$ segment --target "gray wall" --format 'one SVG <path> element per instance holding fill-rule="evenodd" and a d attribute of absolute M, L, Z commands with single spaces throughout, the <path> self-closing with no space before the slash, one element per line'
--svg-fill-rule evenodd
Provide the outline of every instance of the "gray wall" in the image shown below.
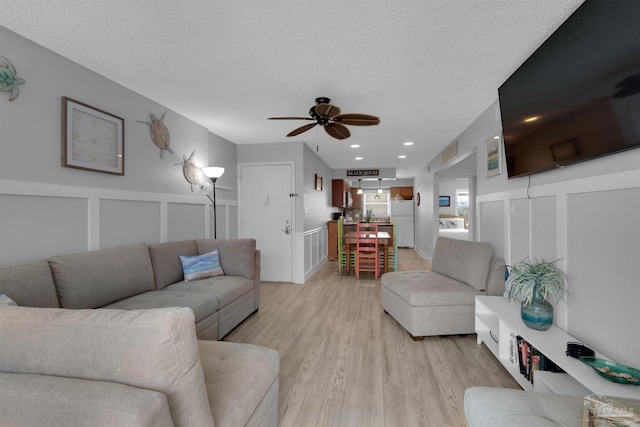
<path fill-rule="evenodd" d="M 640 150 L 637 149 L 601 158 L 549 172 L 508 180 L 505 163 L 501 175 L 487 178 L 485 141 L 493 135 L 501 132 L 499 109 L 497 100 L 457 138 L 459 145 L 458 155 L 451 162 L 477 151 L 477 206 L 478 240 L 493 243 L 497 255 L 505 257 L 509 265 L 528 257 L 532 259 L 560 260 L 559 264 L 569 277 L 569 296 L 567 305 L 560 303 L 556 309 L 556 324 L 593 348 L 621 363 L 636 367 L 640 346 L 637 329 L 640 319 L 636 305 L 640 295 L 634 258 L 640 242 L 640 223 L 635 220 L 640 214 Z M 418 238 L 422 248 L 427 248 L 431 244 L 427 230 Z M 441 167 L 440 155 L 430 163 L 431 173 Z M 420 180 L 429 181 L 422 174 Z M 424 221 L 421 211 L 420 224 Z"/>
<path fill-rule="evenodd" d="M 103 248 L 142 241 L 157 242 L 209 236 L 211 226 L 210 201 L 196 188 L 193 193 L 182 172 L 183 155 L 189 156 L 195 149 L 194 161 L 201 167 L 211 163 L 225 167 L 226 171 L 218 184 L 234 188 L 218 192 L 218 235 L 233 237 L 237 234 L 236 149 L 235 144 L 209 133 L 205 128 L 146 98 L 119 85 L 0 26 L 1 54 L 10 60 L 26 83 L 20 86 L 20 95 L 11 103 L 3 92 L 0 102 L 0 265 L 28 261 L 49 255 Z M 125 175 L 121 176 L 61 167 L 61 144 L 62 96 L 71 98 L 125 119 Z M 150 113 L 160 116 L 166 111 L 164 122 L 170 131 L 173 154 L 166 152 L 163 160 L 150 138 L 148 126 L 137 121 L 148 121 Z"/>

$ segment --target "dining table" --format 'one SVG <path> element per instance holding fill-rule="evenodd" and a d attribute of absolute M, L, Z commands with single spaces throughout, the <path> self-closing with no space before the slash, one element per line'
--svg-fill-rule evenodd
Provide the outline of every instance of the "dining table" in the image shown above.
<path fill-rule="evenodd" d="M 347 266 L 347 274 L 350 274 L 350 257 L 351 249 L 352 245 L 356 245 L 357 241 L 358 233 L 357 231 L 349 231 L 344 234 L 344 240 L 346 252 Z M 390 233 L 385 231 L 378 231 L 377 234 L 378 243 L 380 247 L 380 253 L 386 257 L 386 247 L 391 241 L 392 237 Z M 367 238 L 374 238 L 377 233 L 369 232 L 364 232 L 360 231 L 361 239 L 363 235 Z M 388 264 L 385 258 L 384 267 L 384 271 L 386 274 Z"/>

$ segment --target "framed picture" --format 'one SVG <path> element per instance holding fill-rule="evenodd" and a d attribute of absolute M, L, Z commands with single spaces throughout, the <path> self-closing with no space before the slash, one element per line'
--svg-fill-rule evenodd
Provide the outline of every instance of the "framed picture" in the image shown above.
<path fill-rule="evenodd" d="M 63 96 L 62 101 L 62 166 L 67 167 L 119 175 L 124 175 L 124 119 Z"/>
<path fill-rule="evenodd" d="M 450 196 L 439 196 L 439 207 L 449 207 L 450 205 Z"/>
<path fill-rule="evenodd" d="M 322 191 L 323 187 L 323 179 L 321 175 L 315 174 L 315 190 Z"/>
<path fill-rule="evenodd" d="M 501 141 L 500 136 L 495 136 L 486 141 L 487 166 L 486 175 L 488 177 L 492 177 L 501 174 L 503 169 L 502 162 L 502 145 Z"/>

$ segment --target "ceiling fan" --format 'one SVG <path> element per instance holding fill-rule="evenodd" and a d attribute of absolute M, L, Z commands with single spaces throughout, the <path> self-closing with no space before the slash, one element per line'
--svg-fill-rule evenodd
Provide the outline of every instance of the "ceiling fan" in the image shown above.
<path fill-rule="evenodd" d="M 351 134 L 349 130 L 345 125 L 360 126 L 365 126 L 378 125 L 380 121 L 379 117 L 370 115 L 351 113 L 353 114 L 341 114 L 340 108 L 330 104 L 330 99 L 325 97 L 316 98 L 316 105 L 310 108 L 309 113 L 310 117 L 272 117 L 268 120 L 306 120 L 315 122 L 297 128 L 287 134 L 287 137 L 295 136 L 307 131 L 318 125 L 322 126 L 328 135 L 334 138 L 341 140 L 349 138 Z"/>

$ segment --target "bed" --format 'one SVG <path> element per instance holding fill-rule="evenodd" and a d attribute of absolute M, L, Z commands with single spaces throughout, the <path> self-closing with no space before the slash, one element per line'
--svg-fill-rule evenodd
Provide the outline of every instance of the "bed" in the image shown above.
<path fill-rule="evenodd" d="M 444 214 L 440 214 L 439 217 L 439 231 L 438 229 L 439 236 L 447 237 L 460 240 L 469 240 L 468 228 L 464 217 Z"/>

